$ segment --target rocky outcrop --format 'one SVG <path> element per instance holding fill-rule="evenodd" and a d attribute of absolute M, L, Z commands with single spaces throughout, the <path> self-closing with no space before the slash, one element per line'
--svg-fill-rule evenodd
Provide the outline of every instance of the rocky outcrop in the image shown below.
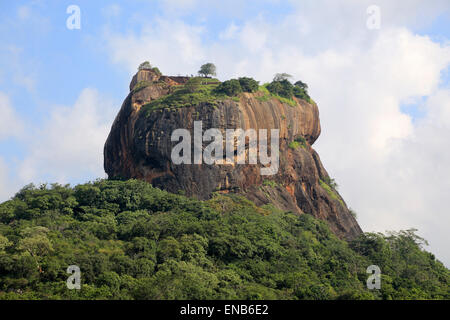
<path fill-rule="evenodd" d="M 177 86 L 186 82 L 188 78 L 160 76 L 149 70 L 143 70 L 133 77 L 130 93 L 125 100 L 114 122 L 104 149 L 104 167 L 109 177 L 136 178 L 150 182 L 155 186 L 173 192 L 182 191 L 187 195 L 207 200 L 214 192 L 241 194 L 259 205 L 272 203 L 275 207 L 301 214 L 311 214 L 328 222 L 332 230 L 341 238 L 352 238 L 361 233 L 361 229 L 349 211 L 344 201 L 332 186 L 327 184 L 329 177 L 318 156 L 311 146 L 320 135 L 320 123 L 317 105 L 295 98 L 295 107 L 274 98 L 267 99 L 262 92 L 240 94 L 238 101 L 234 99 L 219 100 L 213 105 L 205 102 L 194 105 L 174 108 L 162 108 L 143 112 L 143 105 L 168 94 Z M 202 121 L 203 131 L 209 128 L 218 128 L 225 134 L 225 129 L 279 129 L 280 142 L 279 147 L 280 153 L 279 170 L 275 175 L 267 176 L 260 175 L 262 164 L 174 164 L 171 159 L 172 147 L 178 143 L 170 141 L 173 130 L 183 128 L 189 130 L 193 136 L 194 121 Z M 292 143 L 296 139 L 302 143 Z"/>

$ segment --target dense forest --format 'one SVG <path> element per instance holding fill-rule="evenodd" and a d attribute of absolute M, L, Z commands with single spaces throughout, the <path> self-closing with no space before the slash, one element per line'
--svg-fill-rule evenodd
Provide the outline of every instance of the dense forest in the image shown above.
<path fill-rule="evenodd" d="M 101 180 L 73 187 L 57 185 L 26 186 L 10 200 L 0 204 L 0 299 L 450 299 L 449 287 L 450 273 L 432 254 L 421 249 L 425 241 L 410 230 L 386 234 L 365 233 L 351 242 L 340 241 L 329 229 L 326 223 L 306 214 L 300 216 L 278 210 L 270 206 L 258 207 L 244 198 L 232 195 L 215 194 L 211 200 L 201 201 L 153 188 L 150 184 L 135 180 L 124 181 Z M 81 290 L 69 290 L 65 282 L 69 276 L 66 269 L 71 265 L 78 265 L 81 271 Z M 365 269 L 370 265 L 377 265 L 381 270 L 381 289 L 367 290 L 366 282 L 369 275 Z"/>

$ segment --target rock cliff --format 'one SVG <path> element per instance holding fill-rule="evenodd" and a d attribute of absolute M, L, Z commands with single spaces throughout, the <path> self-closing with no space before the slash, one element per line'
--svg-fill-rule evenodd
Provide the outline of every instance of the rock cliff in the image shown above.
<path fill-rule="evenodd" d="M 274 97 L 267 97 L 264 92 L 242 93 L 237 97 L 215 101 L 195 102 L 176 107 L 172 106 L 152 108 L 151 102 L 163 99 L 185 84 L 189 78 L 164 76 L 151 70 L 141 70 L 133 78 L 130 85 L 130 93 L 126 98 L 113 124 L 104 149 L 104 168 L 110 178 L 135 178 L 145 180 L 160 188 L 173 192 L 183 192 L 187 195 L 207 200 L 214 192 L 241 194 L 258 205 L 271 204 L 280 209 L 301 214 L 306 213 L 327 221 L 335 234 L 342 238 L 350 239 L 362 232 L 357 222 L 336 190 L 318 155 L 312 146 L 321 133 L 318 107 L 314 102 L 310 103 L 294 97 L 294 104 L 289 104 Z M 172 131 L 182 128 L 189 130 L 193 136 L 194 121 L 202 121 L 203 131 L 209 128 L 217 128 L 224 133 L 226 129 L 279 129 L 279 171 L 274 175 L 260 175 L 262 164 L 174 164 L 171 158 L 172 148 L 179 142 L 171 142 Z"/>

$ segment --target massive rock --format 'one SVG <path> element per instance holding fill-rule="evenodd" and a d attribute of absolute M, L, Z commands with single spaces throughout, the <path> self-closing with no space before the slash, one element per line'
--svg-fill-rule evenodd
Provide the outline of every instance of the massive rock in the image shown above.
<path fill-rule="evenodd" d="M 295 106 L 284 103 L 275 98 L 263 99 L 264 92 L 242 93 L 239 97 L 239 101 L 232 99 L 219 100 L 213 105 L 206 103 L 174 108 L 161 108 L 148 111 L 141 110 L 143 105 L 171 93 L 176 86 L 185 83 L 189 78 L 160 76 L 151 70 L 141 70 L 134 76 L 130 86 L 130 93 L 126 98 L 113 124 L 104 149 L 104 168 L 110 178 L 135 178 L 145 180 L 160 188 L 173 192 L 183 191 L 187 195 L 203 199 L 210 198 L 213 192 L 230 193 L 238 193 L 253 201 L 258 205 L 271 204 L 278 208 L 300 214 L 311 214 L 328 222 L 334 233 L 342 238 L 351 239 L 362 232 L 358 224 L 341 197 L 333 187 L 318 155 L 311 146 L 319 136 L 321 131 L 317 104 L 294 98 Z M 219 128 L 223 133 L 227 129 L 279 129 L 280 143 L 280 163 L 278 173 L 271 176 L 260 175 L 261 164 L 208 165 L 204 164 L 174 164 L 171 159 L 172 147 L 178 143 L 170 141 L 173 130 L 182 128 L 187 129 L 193 134 L 194 121 L 202 120 L 203 131 L 209 128 Z M 305 142 L 301 146 L 291 142 L 303 136 Z"/>

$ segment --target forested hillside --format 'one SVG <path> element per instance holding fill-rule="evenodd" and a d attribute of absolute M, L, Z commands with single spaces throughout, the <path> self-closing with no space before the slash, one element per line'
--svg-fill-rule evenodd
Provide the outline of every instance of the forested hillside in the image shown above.
<path fill-rule="evenodd" d="M 123 181 L 104 180 L 72 187 L 56 185 L 24 188 L 12 199 L 0 205 L 0 299 L 449 299 L 449 272 L 432 254 L 420 249 L 423 242 L 412 230 L 386 235 L 365 233 L 350 243 L 340 240 L 330 231 L 326 223 L 306 214 L 300 216 L 280 211 L 270 206 L 258 207 L 242 197 L 216 194 L 211 200 L 201 201 L 159 190 L 144 182 L 135 180 Z M 378 265 L 382 273 L 380 290 L 368 290 L 366 268 L 370 265 Z M 69 290 L 65 284 L 69 275 L 65 271 L 70 264 L 81 268 L 81 290 Z"/>

